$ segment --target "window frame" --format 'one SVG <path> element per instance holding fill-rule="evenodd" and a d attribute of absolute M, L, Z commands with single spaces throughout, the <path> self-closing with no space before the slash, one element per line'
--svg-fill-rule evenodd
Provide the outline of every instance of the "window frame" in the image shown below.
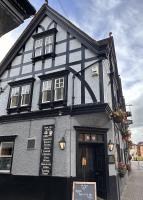
<path fill-rule="evenodd" d="M 60 71 L 53 73 L 45 75 L 43 75 L 39 76 L 39 77 L 41 81 L 40 88 L 39 105 L 39 109 L 50 108 L 52 108 L 60 106 L 66 106 L 67 104 L 67 97 L 68 81 L 68 75 L 69 71 L 67 70 L 62 70 L 64 71 Z M 43 102 L 42 101 L 42 90 L 43 92 L 42 88 L 44 80 L 45 81 L 47 81 L 50 80 L 52 81 L 51 92 L 51 101 Z M 55 100 L 55 89 L 54 84 L 55 86 L 55 80 L 59 78 L 63 78 L 64 80 L 64 90 L 63 99 Z"/>
<path fill-rule="evenodd" d="M 2 158 L 7 157 L 11 158 L 10 167 L 10 169 L 8 170 L 0 170 L 0 174 L 11 174 L 12 167 L 13 161 L 13 157 L 15 144 L 15 140 L 17 136 L 18 135 L 12 135 L 10 136 L 0 136 L 0 146 L 1 148 L 1 144 L 5 142 L 7 143 L 11 142 L 9 143 L 13 143 L 12 151 L 11 156 L 1 156 L 0 154 L 0 157 L 4 157 Z"/>
<path fill-rule="evenodd" d="M 9 100 L 8 98 L 7 111 L 9 115 L 9 113 L 18 112 L 25 111 L 29 111 L 31 110 L 32 98 L 33 93 L 33 89 L 35 78 L 31 77 L 33 78 L 29 78 L 27 79 L 21 80 L 14 82 L 7 83 L 10 85 Z M 28 90 L 30 90 L 29 95 L 30 95 L 29 100 L 29 104 L 22 105 L 21 103 L 22 97 L 22 87 L 27 85 L 30 85 L 30 89 Z M 11 107 L 11 97 L 12 89 L 16 87 L 19 87 L 18 102 L 17 106 Z"/>
<path fill-rule="evenodd" d="M 42 59 L 48 58 L 55 57 L 55 52 L 56 36 L 57 30 L 56 28 L 52 28 L 52 29 L 39 33 L 36 34 L 32 36 L 34 40 L 33 51 L 32 60 L 35 61 L 44 60 Z M 35 56 L 35 45 L 37 40 L 39 40 L 42 39 L 41 55 L 37 56 Z M 52 45 L 52 51 L 48 53 L 45 52 L 46 48 L 46 46 L 47 46 L 45 42 L 46 42 L 46 38 L 50 36 L 53 36 L 53 42 L 48 44 L 51 45 Z"/>

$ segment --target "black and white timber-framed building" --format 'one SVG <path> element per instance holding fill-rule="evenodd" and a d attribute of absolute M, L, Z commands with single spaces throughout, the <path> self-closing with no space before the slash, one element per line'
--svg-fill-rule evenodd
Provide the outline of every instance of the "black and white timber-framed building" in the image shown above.
<path fill-rule="evenodd" d="M 56 199 L 71 200 L 72 182 L 80 180 L 97 181 L 97 194 L 101 199 L 115 200 L 119 200 L 121 187 L 124 183 L 124 178 L 119 178 L 117 168 L 117 162 L 122 161 L 127 162 L 127 156 L 124 150 L 126 144 L 122 139 L 120 131 L 123 125 L 114 123 L 111 117 L 112 111 L 120 108 L 125 109 L 125 104 L 122 92 L 121 82 L 118 72 L 113 37 L 106 38 L 100 41 L 96 41 L 90 37 L 58 13 L 45 3 L 38 12 L 28 26 L 0 64 L 0 173 L 0 199 L 29 200 L 58 200 Z M 66 145 L 64 150 L 59 149 L 59 141 L 64 138 Z M 112 152 L 108 150 L 108 144 L 110 140 L 114 143 L 114 148 Z M 113 161 L 109 163 L 109 157 L 114 157 Z"/>

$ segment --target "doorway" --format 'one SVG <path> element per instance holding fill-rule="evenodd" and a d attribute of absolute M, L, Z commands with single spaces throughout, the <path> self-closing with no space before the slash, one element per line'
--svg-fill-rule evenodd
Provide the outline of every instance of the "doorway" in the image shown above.
<path fill-rule="evenodd" d="M 81 181 L 81 179 L 87 181 L 95 181 L 97 186 L 97 192 L 98 196 L 102 198 L 106 198 L 107 196 L 107 166 L 106 157 L 105 140 L 105 136 L 102 134 L 98 134 L 94 132 L 88 131 L 90 132 L 82 133 L 84 132 L 79 132 L 77 137 L 78 142 L 77 143 L 77 176 Z"/>

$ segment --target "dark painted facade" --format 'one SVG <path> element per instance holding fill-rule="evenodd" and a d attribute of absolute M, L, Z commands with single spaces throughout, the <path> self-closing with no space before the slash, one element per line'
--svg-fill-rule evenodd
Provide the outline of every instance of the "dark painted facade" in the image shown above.
<path fill-rule="evenodd" d="M 17 0 L 1 0 L 0 3 L 0 37 L 8 32 L 12 30 L 21 24 L 26 19 L 35 14 L 36 10 L 35 9 L 30 3 L 28 0 L 21 0 L 23 1 Z"/>

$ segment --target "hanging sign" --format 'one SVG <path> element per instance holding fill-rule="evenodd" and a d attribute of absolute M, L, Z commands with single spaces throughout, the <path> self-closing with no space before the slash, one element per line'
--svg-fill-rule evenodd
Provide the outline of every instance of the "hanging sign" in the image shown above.
<path fill-rule="evenodd" d="M 53 152 L 53 148 L 54 132 L 54 125 L 46 125 L 48 126 L 43 126 L 42 136 L 41 147 L 41 151 L 40 164 L 39 175 L 42 176 L 48 176 L 52 175 L 52 168 Z"/>
<path fill-rule="evenodd" d="M 73 187 L 72 200 L 97 200 L 96 186 L 96 182 L 73 182 Z"/>

